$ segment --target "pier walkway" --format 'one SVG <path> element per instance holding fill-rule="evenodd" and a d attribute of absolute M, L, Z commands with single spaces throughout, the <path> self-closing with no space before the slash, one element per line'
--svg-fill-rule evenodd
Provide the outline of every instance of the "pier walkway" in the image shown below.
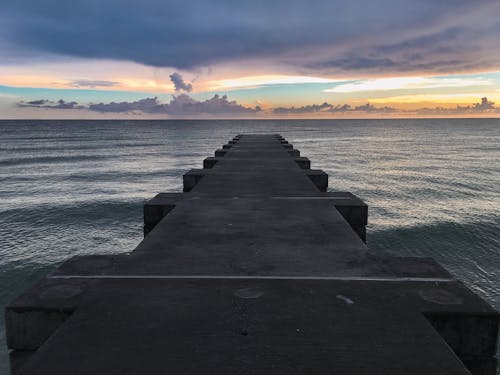
<path fill-rule="evenodd" d="M 245 374 L 440 375 L 495 374 L 498 313 L 431 259 L 378 256 L 370 253 L 366 245 L 367 205 L 349 192 L 327 192 L 328 176 L 323 171 L 311 169 L 309 160 L 279 135 L 244 134 L 236 137 L 203 162 L 203 169 L 192 170 L 184 175 L 184 193 L 160 193 L 144 205 L 144 239 L 131 254 L 97 255 L 72 258 L 11 303 L 6 310 L 7 336 L 14 373 L 30 375 L 199 374 Z"/>

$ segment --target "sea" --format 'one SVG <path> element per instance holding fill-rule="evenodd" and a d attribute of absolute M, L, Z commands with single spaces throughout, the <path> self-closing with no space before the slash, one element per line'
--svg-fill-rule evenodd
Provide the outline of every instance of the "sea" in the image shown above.
<path fill-rule="evenodd" d="M 144 202 L 160 192 L 182 192 L 182 174 L 192 168 L 202 168 L 202 160 L 238 133 L 279 133 L 311 160 L 313 169 L 322 169 L 330 175 L 330 191 L 349 191 L 361 197 L 369 206 L 368 244 L 374 254 L 432 257 L 495 307 L 500 310 L 500 119 L 386 119 L 382 120 L 271 120 L 65 121 L 0 120 L 0 374 L 8 374 L 8 352 L 6 347 L 3 309 L 8 302 L 67 259 L 75 255 L 108 254 L 132 251 L 142 238 L 142 209 Z"/>

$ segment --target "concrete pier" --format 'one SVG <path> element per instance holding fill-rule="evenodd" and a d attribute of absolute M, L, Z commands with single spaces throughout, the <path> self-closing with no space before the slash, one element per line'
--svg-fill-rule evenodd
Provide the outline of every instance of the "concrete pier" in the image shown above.
<path fill-rule="evenodd" d="M 349 192 L 328 192 L 328 174 L 311 168 L 311 162 L 279 135 L 244 134 L 236 137 L 203 161 L 203 169 L 192 170 L 184 174 L 184 193 L 160 193 L 144 205 L 144 239 L 130 254 L 73 257 L 6 307 L 7 337 L 13 373 L 30 375 L 105 374 L 308 374 L 494 375 L 496 366 L 495 356 L 499 317 L 496 311 L 430 258 L 403 258 L 372 255 L 366 245 L 367 205 Z"/>

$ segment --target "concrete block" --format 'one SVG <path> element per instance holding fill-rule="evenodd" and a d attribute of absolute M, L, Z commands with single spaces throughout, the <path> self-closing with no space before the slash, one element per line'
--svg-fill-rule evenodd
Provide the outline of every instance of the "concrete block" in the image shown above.
<path fill-rule="evenodd" d="M 366 226 L 368 223 L 368 208 L 367 204 L 363 202 L 360 198 L 351 193 L 347 192 L 331 192 L 327 195 L 331 197 L 336 209 L 340 212 L 345 219 L 352 225 L 359 225 Z"/>
<path fill-rule="evenodd" d="M 483 358 L 478 357 L 474 358 L 467 358 L 461 359 L 464 364 L 472 375 L 493 375 L 497 374 L 497 359 L 493 357 Z"/>
<path fill-rule="evenodd" d="M 499 325 L 499 314 L 491 306 L 469 290 L 461 282 L 456 282 L 457 289 L 451 293 L 437 289 L 420 290 L 419 294 L 422 299 L 434 302 L 433 308 L 426 306 L 422 312 L 429 322 L 465 365 L 473 375 L 494 375 L 496 371 L 496 365 L 497 337 Z"/>
<path fill-rule="evenodd" d="M 293 160 L 298 164 L 301 169 L 310 169 L 310 161 L 308 158 L 304 157 L 298 157 Z"/>
<path fill-rule="evenodd" d="M 424 314 L 432 325 L 460 358 L 468 358 L 468 359 L 493 357 L 496 352 L 496 348 L 499 316 L 494 310 L 489 313 L 478 314 L 473 312 L 456 314 L 452 312 L 426 313 Z"/>
<path fill-rule="evenodd" d="M 365 244 L 367 240 L 366 231 L 366 226 L 362 225 L 354 225 L 350 224 L 351 228 L 355 231 L 359 238 L 360 238 Z"/>
<path fill-rule="evenodd" d="M 219 149 L 215 151 L 215 157 L 222 157 L 226 155 L 227 151 L 228 150 Z"/>
<path fill-rule="evenodd" d="M 359 198 L 353 194 L 348 192 L 332 192 L 327 195 L 331 197 L 336 209 L 340 213 L 362 240 L 366 243 L 366 226 L 368 222 L 368 206 Z"/>
<path fill-rule="evenodd" d="M 184 192 L 188 192 L 192 190 L 204 176 L 205 172 L 201 169 L 193 169 L 187 173 L 183 175 L 183 190 Z"/>
<path fill-rule="evenodd" d="M 203 160 L 203 168 L 205 169 L 209 169 L 213 168 L 213 166 L 217 163 L 219 159 L 215 157 L 208 157 Z"/>
<path fill-rule="evenodd" d="M 33 355 L 36 351 L 18 350 L 13 350 L 9 352 L 9 356 L 11 375 L 21 375 L 21 369 Z"/>
<path fill-rule="evenodd" d="M 6 321 L 7 341 L 8 347 L 12 349 L 29 350 L 34 350 L 41 346 L 45 341 L 72 313 L 62 311 L 18 311 L 11 309 L 7 309 L 5 317 Z"/>
<path fill-rule="evenodd" d="M 144 204 L 143 213 L 144 211 L 144 237 L 173 209 L 174 209 L 177 202 L 182 199 L 182 193 L 160 193 L 150 200 Z"/>
<path fill-rule="evenodd" d="M 326 192 L 328 188 L 328 174 L 321 170 L 314 170 L 310 169 L 305 172 L 306 174 L 318 189 L 318 190 L 322 192 Z"/>
<path fill-rule="evenodd" d="M 51 336 L 60 325 L 66 321 L 76 308 L 84 291 L 89 282 L 78 280 L 61 280 L 43 279 L 13 301 L 5 308 L 5 317 L 7 344 L 9 349 L 24 351 L 36 350 Z"/>

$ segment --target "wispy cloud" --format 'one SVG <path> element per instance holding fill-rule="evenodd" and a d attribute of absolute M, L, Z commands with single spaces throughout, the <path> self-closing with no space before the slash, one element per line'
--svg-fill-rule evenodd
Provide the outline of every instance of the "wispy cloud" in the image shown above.
<path fill-rule="evenodd" d="M 119 83 L 114 81 L 102 80 L 95 80 L 81 79 L 77 80 L 69 81 L 67 85 L 72 87 L 79 88 L 89 88 L 114 87 L 118 85 Z"/>
<path fill-rule="evenodd" d="M 445 94 L 441 93 L 435 94 L 419 94 L 384 96 L 370 99 L 370 102 L 377 104 L 388 104 L 395 103 L 415 106 L 421 103 L 431 103 L 437 105 L 445 103 L 448 104 L 461 104 L 474 102 L 478 98 L 485 97 L 489 95 L 487 92 L 478 92 L 474 92 Z M 497 97 L 497 94 L 492 96 Z"/>
<path fill-rule="evenodd" d="M 489 86 L 493 84 L 490 80 L 482 78 L 441 78 L 435 77 L 431 78 L 423 77 L 395 77 L 391 78 L 384 78 L 360 80 L 353 82 L 340 84 L 332 88 L 324 90 L 324 92 L 337 93 L 367 92 L 372 91 L 407 90 L 445 88 L 472 87 L 485 86 Z"/>
<path fill-rule="evenodd" d="M 258 75 L 256 76 L 247 76 L 230 79 L 222 79 L 208 82 L 209 88 L 213 90 L 228 89 L 251 88 L 274 85 L 290 85 L 297 84 L 320 83 L 329 83 L 342 82 L 342 80 L 321 77 L 307 76 L 281 75 Z"/>

